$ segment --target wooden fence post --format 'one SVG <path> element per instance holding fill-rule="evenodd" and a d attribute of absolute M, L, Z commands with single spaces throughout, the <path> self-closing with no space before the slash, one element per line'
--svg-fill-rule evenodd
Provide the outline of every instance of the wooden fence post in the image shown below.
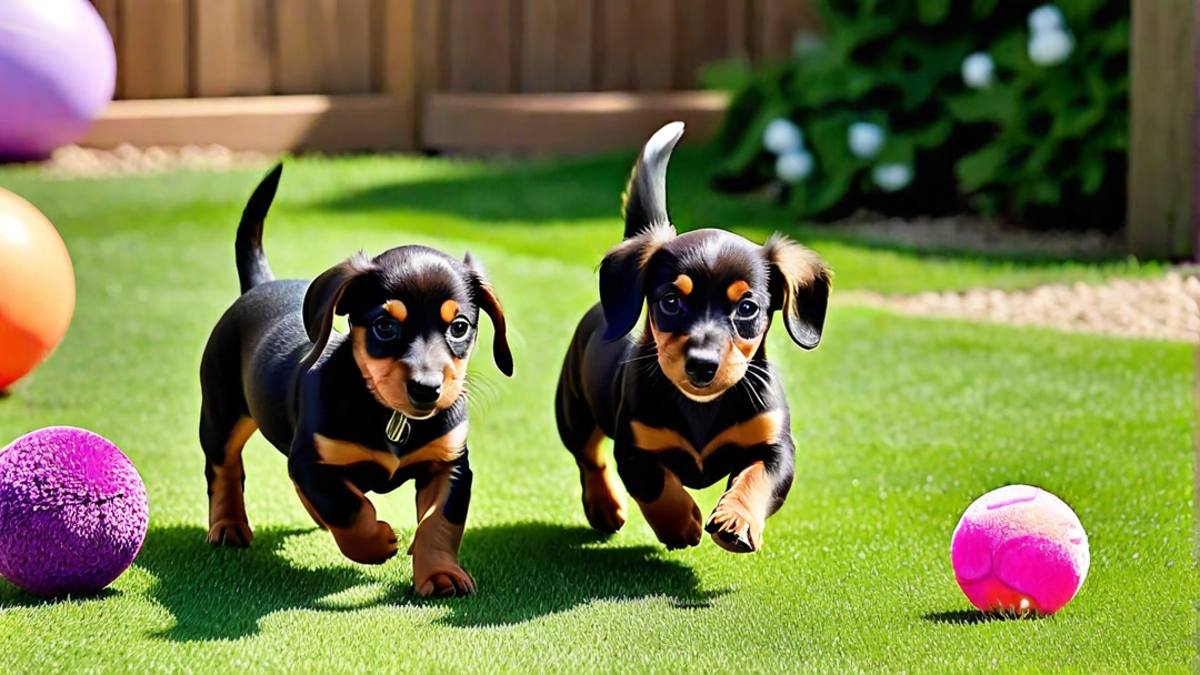
<path fill-rule="evenodd" d="M 1132 0 L 1130 121 L 1127 234 L 1128 251 L 1139 257 L 1149 259 L 1173 259 L 1194 258 L 1200 250 L 1195 244 L 1200 226 L 1200 205 L 1195 202 L 1200 173 L 1197 168 L 1200 157 L 1197 134 L 1197 98 L 1200 94 L 1200 67 L 1195 48 L 1200 0 Z"/>
<path fill-rule="evenodd" d="M 436 38 L 432 36 L 420 37 L 417 27 L 417 0 L 378 0 L 378 31 L 375 36 L 378 80 L 377 87 L 380 92 L 396 98 L 400 105 L 400 118 L 395 121 L 398 129 L 395 141 L 399 146 L 395 149 L 412 150 L 418 149 L 417 124 L 421 90 L 418 75 L 418 40 Z"/>

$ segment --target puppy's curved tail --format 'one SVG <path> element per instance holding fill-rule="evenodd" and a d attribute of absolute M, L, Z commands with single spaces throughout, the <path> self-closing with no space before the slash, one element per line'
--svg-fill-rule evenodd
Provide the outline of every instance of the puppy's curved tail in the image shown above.
<path fill-rule="evenodd" d="M 625 223 L 624 239 L 629 239 L 655 226 L 671 224 L 667 209 L 666 181 L 668 164 L 673 150 L 684 132 L 684 123 L 676 121 L 665 125 L 652 135 L 643 148 L 629 178 L 625 192 L 622 197 L 622 210 Z"/>
<path fill-rule="evenodd" d="M 275 166 L 262 180 L 253 193 L 243 211 L 237 232 L 235 247 L 236 263 L 242 294 L 257 286 L 275 279 L 262 247 L 262 234 L 264 221 L 275 196 L 283 167 L 282 163 Z"/>

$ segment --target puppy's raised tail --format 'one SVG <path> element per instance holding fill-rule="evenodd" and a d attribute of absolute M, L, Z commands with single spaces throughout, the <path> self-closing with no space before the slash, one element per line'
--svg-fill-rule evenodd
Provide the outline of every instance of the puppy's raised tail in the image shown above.
<path fill-rule="evenodd" d="M 282 162 L 273 168 L 262 180 L 253 193 L 243 211 L 237 232 L 235 247 L 236 263 L 242 294 L 257 286 L 275 279 L 262 247 L 262 234 L 264 221 L 275 196 L 283 167 Z"/>
<path fill-rule="evenodd" d="M 624 238 L 628 239 L 654 226 L 669 224 L 670 220 L 667 212 L 666 181 L 668 163 L 674 149 L 684 132 L 684 123 L 676 121 L 665 125 L 652 135 L 643 148 L 631 174 L 623 198 L 622 209 L 625 222 Z"/>

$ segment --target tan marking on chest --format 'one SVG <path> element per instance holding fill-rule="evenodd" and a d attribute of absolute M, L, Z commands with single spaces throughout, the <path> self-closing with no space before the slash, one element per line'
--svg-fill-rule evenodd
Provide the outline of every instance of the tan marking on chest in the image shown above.
<path fill-rule="evenodd" d="M 769 411 L 733 425 L 719 433 L 698 452 L 694 446 L 678 432 L 670 429 L 651 427 L 635 420 L 630 423 L 635 446 L 649 452 L 659 452 L 678 449 L 691 454 L 695 459 L 698 466 L 703 466 L 703 461 L 719 448 L 729 445 L 747 448 L 763 444 L 772 444 L 777 442 L 783 432 L 783 411 Z"/>
<path fill-rule="evenodd" d="M 461 455 L 466 442 L 468 425 L 466 421 L 446 434 L 411 452 L 399 457 L 388 451 L 369 448 L 358 443 L 328 438 L 320 434 L 314 434 L 314 442 L 321 464 L 335 466 L 349 466 L 364 463 L 374 463 L 385 469 L 391 477 L 403 468 L 422 463 L 449 463 L 458 459 Z"/>

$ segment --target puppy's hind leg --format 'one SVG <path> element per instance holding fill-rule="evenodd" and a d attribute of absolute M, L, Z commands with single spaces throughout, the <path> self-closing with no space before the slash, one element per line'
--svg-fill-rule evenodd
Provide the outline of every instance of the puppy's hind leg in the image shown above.
<path fill-rule="evenodd" d="M 611 534 L 619 530 L 626 521 L 626 506 L 624 493 L 615 470 L 608 460 L 603 448 L 604 435 L 593 418 L 587 402 L 582 396 L 574 381 L 578 371 L 575 367 L 576 348 L 572 347 L 561 374 L 556 400 L 556 419 L 561 440 L 575 458 L 580 474 L 583 507 L 589 524 L 596 530 Z"/>
<path fill-rule="evenodd" d="M 253 538 L 246 513 L 243 494 L 245 477 L 242 459 L 242 451 L 245 444 L 258 428 L 249 416 L 243 415 L 231 419 L 215 414 L 206 407 L 202 412 L 200 428 L 200 439 L 207 459 L 205 472 L 208 486 L 209 506 L 209 527 L 207 542 L 215 546 L 247 547 Z"/>

